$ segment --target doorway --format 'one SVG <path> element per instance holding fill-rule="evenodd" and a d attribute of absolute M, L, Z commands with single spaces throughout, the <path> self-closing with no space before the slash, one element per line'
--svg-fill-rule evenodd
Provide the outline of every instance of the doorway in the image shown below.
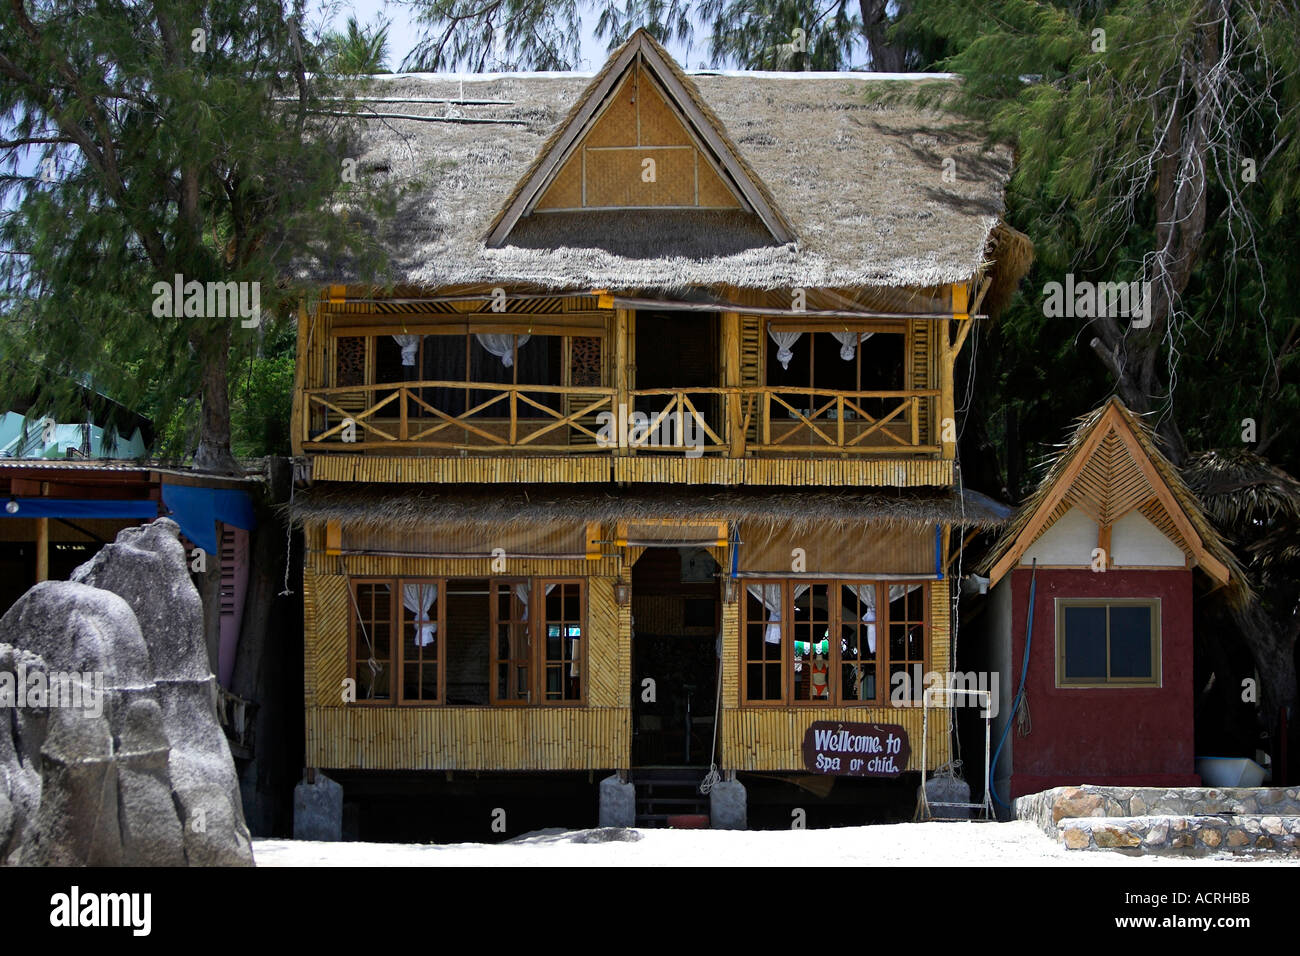
<path fill-rule="evenodd" d="M 706 312 L 658 311 L 639 310 L 636 314 L 635 337 L 635 390 L 678 389 L 685 391 L 691 403 L 708 426 L 718 433 L 720 403 L 716 394 L 691 393 L 691 389 L 716 387 L 720 385 L 718 329 L 719 323 L 716 313 Z M 634 404 L 634 410 L 644 412 L 653 420 L 673 399 L 667 395 L 640 396 Z"/>
<path fill-rule="evenodd" d="M 720 643 L 721 582 L 718 564 L 706 550 L 697 548 L 648 547 L 633 567 L 632 586 L 633 766 L 708 767 L 712 753 Z"/>

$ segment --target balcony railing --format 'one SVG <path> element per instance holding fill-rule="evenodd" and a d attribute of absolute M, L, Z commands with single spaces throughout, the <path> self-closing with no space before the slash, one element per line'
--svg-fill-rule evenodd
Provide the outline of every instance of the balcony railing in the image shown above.
<path fill-rule="evenodd" d="M 621 393 L 612 388 L 422 381 L 306 390 L 301 404 L 303 448 L 310 451 L 342 451 L 402 448 L 478 452 L 655 454 L 773 455 L 830 453 L 838 455 L 938 453 L 935 429 L 938 390 L 847 391 L 779 386 L 641 389 Z"/>

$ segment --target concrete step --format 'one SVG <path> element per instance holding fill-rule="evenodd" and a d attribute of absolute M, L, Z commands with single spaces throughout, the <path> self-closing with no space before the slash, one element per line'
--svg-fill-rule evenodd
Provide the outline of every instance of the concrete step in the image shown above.
<path fill-rule="evenodd" d="M 1069 850 L 1115 850 L 1131 854 L 1195 856 L 1225 855 L 1300 855 L 1300 815 L 1243 814 L 1170 815 L 1157 814 L 1137 816 L 1093 816 L 1061 819 L 1058 825 L 1061 842 Z"/>
<path fill-rule="evenodd" d="M 1170 788 L 1084 785 L 1072 787 L 1059 787 L 1018 798 L 1014 801 L 1016 818 L 1033 820 L 1050 836 L 1056 837 L 1063 821 L 1073 818 L 1171 816 L 1237 815 L 1300 816 L 1300 787 L 1227 788 L 1188 787 Z"/>

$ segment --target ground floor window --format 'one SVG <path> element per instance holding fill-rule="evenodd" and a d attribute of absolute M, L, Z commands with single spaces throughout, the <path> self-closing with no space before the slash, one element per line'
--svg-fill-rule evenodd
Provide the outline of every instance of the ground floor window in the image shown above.
<path fill-rule="evenodd" d="M 358 703 L 475 706 L 581 703 L 584 698 L 583 666 L 586 652 L 586 583 L 580 580 L 533 578 L 506 579 L 444 578 L 368 578 L 349 581 L 353 606 L 350 641 L 350 664 Z"/>
<path fill-rule="evenodd" d="M 881 704 L 889 700 L 889 683 L 884 676 L 924 664 L 928 638 L 928 586 L 925 582 L 899 583 L 844 581 L 787 580 L 746 582 L 741 628 L 743 700 L 753 703 Z"/>
<path fill-rule="evenodd" d="M 1154 599 L 1056 599 L 1057 668 L 1057 686 L 1157 686 L 1161 683 L 1159 601 Z"/>

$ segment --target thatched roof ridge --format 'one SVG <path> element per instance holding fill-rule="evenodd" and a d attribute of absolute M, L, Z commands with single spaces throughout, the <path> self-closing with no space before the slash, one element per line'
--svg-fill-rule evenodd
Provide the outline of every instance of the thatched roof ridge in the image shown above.
<path fill-rule="evenodd" d="M 489 490 L 455 489 L 431 490 L 429 486 L 394 484 L 381 487 L 323 482 L 296 496 L 290 514 L 294 523 L 336 521 L 346 529 L 418 530 L 433 525 L 479 524 L 510 528 L 558 522 L 627 521 L 673 518 L 740 521 L 772 527 L 791 522 L 829 526 L 847 531 L 860 530 L 865 524 L 907 526 L 947 523 L 984 528 L 999 527 L 1009 515 L 1011 509 L 975 492 L 902 490 L 851 491 L 819 490 L 793 491 L 692 486 L 688 495 L 681 487 L 649 485 L 618 492 L 605 486 L 499 486 Z"/>
<path fill-rule="evenodd" d="M 1227 587 L 1232 600 L 1240 602 L 1250 598 L 1251 591 L 1243 570 L 1230 548 L 1208 519 L 1199 501 L 1174 466 L 1161 452 L 1149 427 L 1116 396 L 1112 396 L 1106 403 L 1077 420 L 1072 433 L 1048 468 L 1038 487 L 1004 527 L 998 541 L 980 563 L 976 573 L 990 574 L 1004 557 L 1014 549 L 1024 550 L 1051 526 L 1043 523 L 1042 507 L 1064 476 L 1072 472 L 1077 457 L 1082 454 L 1095 430 L 1118 420 L 1136 442 L 1199 540 L 1187 543 L 1195 552 L 1199 547 L 1227 570 L 1229 580 L 1220 583 Z"/>
<path fill-rule="evenodd" d="M 655 256 L 619 244 L 622 228 L 575 230 L 552 241 L 487 248 L 484 239 L 509 198 L 575 110 L 594 78 L 578 74 L 398 75 L 372 78 L 364 94 L 377 117 L 367 122 L 357 153 L 360 182 L 406 188 L 393 220 L 375 232 L 392 257 L 387 275 L 361 275 L 332 248 L 301 264 L 300 277 L 318 282 L 431 287 L 498 284 L 562 291 L 595 289 L 679 291 L 691 286 L 728 286 L 747 289 L 928 287 L 969 280 L 997 257 L 997 274 L 1005 271 L 998 229 L 1004 210 L 1004 188 L 1013 167 L 1009 149 L 986 146 L 983 138 L 954 116 L 871 97 L 880 87 L 956 82 L 931 76 L 880 79 L 869 73 L 690 73 L 674 68 L 695 104 L 728 138 L 739 161 L 789 223 L 797 241 L 783 244 L 726 236 L 713 215 L 685 225 L 680 211 L 638 214 L 639 231 L 662 239 Z M 998 286 L 1018 281 L 1027 262 L 1021 254 Z M 955 181 L 946 182 L 944 160 L 955 160 Z M 384 98 L 419 102 L 379 103 Z"/>

